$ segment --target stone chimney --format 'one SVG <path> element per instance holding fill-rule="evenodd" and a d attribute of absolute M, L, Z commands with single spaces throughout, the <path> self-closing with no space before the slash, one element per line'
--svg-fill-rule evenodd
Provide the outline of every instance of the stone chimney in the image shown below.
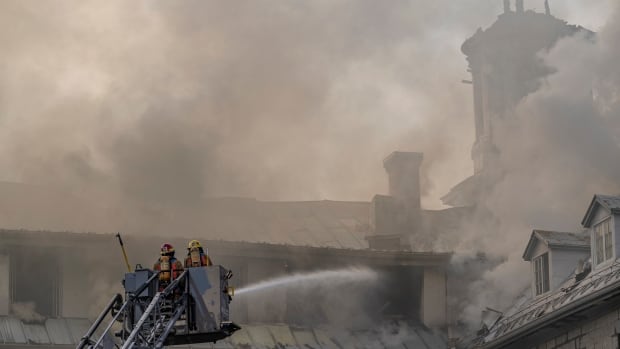
<path fill-rule="evenodd" d="M 509 13 L 511 11 L 510 6 L 510 0 L 505 0 L 503 1 L 504 5 L 504 13 Z"/>
<path fill-rule="evenodd" d="M 524 0 L 516 0 L 516 12 L 519 13 L 523 13 L 524 11 Z"/>
<path fill-rule="evenodd" d="M 420 180 L 419 171 L 423 158 L 423 154 L 415 152 L 400 152 L 396 151 L 387 157 L 383 163 L 386 171 L 389 177 L 389 195 L 396 199 L 398 203 L 403 205 L 408 210 L 419 210 L 421 205 L 420 202 Z"/>
<path fill-rule="evenodd" d="M 416 233 L 420 222 L 420 181 L 419 170 L 423 157 L 423 153 L 407 152 L 394 152 L 385 159 L 383 163 L 389 178 L 389 195 L 375 195 L 372 201 L 372 209 L 370 221 L 371 231 L 367 237 L 370 249 L 391 250 L 411 249 L 408 237 Z"/>

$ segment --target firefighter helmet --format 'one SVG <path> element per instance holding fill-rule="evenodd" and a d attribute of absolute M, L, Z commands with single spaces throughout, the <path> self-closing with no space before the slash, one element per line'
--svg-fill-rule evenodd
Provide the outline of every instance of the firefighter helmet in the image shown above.
<path fill-rule="evenodd" d="M 175 251 L 173 246 L 172 245 L 168 243 L 164 243 L 161 247 L 161 255 L 164 256 L 169 255 L 173 255 Z"/>
<path fill-rule="evenodd" d="M 199 241 L 197 240 L 191 240 L 188 245 L 188 250 L 190 250 L 194 248 L 200 248 L 202 247 Z"/>

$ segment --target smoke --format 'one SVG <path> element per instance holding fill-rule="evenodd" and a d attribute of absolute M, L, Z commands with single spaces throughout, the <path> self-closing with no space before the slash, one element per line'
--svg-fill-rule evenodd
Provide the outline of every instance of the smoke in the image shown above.
<path fill-rule="evenodd" d="M 616 63 L 620 57 L 620 51 L 616 44 L 620 36 L 620 14 L 618 8 L 594 39 L 578 35 L 559 41 L 551 51 L 539 53 L 546 65 L 553 68 L 555 72 L 544 79 L 539 89 L 518 104 L 513 114 L 496 128 L 496 143 L 501 152 L 500 159 L 501 177 L 482 206 L 495 217 L 495 223 L 483 225 L 484 229 L 472 229 L 460 243 L 466 252 L 473 242 L 477 242 L 479 250 L 502 260 L 494 268 L 482 273 L 479 279 L 471 284 L 468 291 L 468 303 L 461 317 L 475 326 L 480 318 L 480 310 L 487 306 L 503 309 L 512 304 L 517 296 L 529 287 L 531 274 L 528 264 L 522 261 L 522 252 L 533 228 L 561 231 L 582 231 L 580 223 L 593 194 L 620 194 L 620 166 L 616 158 L 620 148 L 620 71 Z"/>
<path fill-rule="evenodd" d="M 466 77 L 464 59 L 457 48 L 479 26 L 486 27 L 501 10 L 499 1 L 399 1 L 225 2 L 183 1 L 29 2 L 6 0 L 0 6 L 0 149 L 0 179 L 33 184 L 67 189 L 75 195 L 89 198 L 90 210 L 67 196 L 52 202 L 54 209 L 36 215 L 22 212 L 3 216 L 2 226 L 64 230 L 108 230 L 112 219 L 127 231 L 149 231 L 158 225 L 163 207 L 196 208 L 199 201 L 212 196 L 245 196 L 268 200 L 309 200 L 314 199 L 365 200 L 385 190 L 386 177 L 379 161 L 395 149 L 425 152 L 423 180 L 425 207 L 436 206 L 437 198 L 472 171 L 469 152 L 473 136 L 470 89 L 459 82 Z M 579 38 L 562 41 L 543 59 L 558 71 L 543 82 L 542 88 L 519 105 L 513 118 L 498 128 L 504 175 L 485 204 L 495 218 L 488 226 L 468 223 L 455 249 L 463 256 L 482 251 L 505 263 L 484 274 L 471 288 L 471 300 L 499 309 L 527 282 L 527 273 L 514 246 L 523 246 L 532 227 L 574 231 L 593 192 L 617 193 L 618 101 L 618 13 L 591 43 Z M 601 13 L 607 13 L 613 1 L 552 3 L 554 15 L 596 30 Z M 3 195 L 7 209 L 25 200 L 22 191 Z M 66 210 L 76 219 L 70 223 L 58 218 Z M 468 318 L 475 318 L 473 307 L 467 311 Z"/>
<path fill-rule="evenodd" d="M 13 315 L 19 319 L 26 322 L 40 322 L 46 319 L 40 314 L 36 311 L 36 307 L 34 302 L 15 302 L 11 304 L 11 310 Z"/>
<path fill-rule="evenodd" d="M 447 184 L 455 184 L 470 167 L 467 152 L 471 137 L 471 123 L 460 115 L 471 107 L 467 87 L 460 83 L 465 66 L 457 50 L 464 35 L 458 34 L 492 17 L 497 6 L 473 6 L 446 1 L 436 3 L 352 1 L 344 0 L 303 3 L 284 3 L 275 1 L 214 3 L 191 1 L 181 3 L 112 1 L 104 3 L 61 1 L 52 5 L 9 0 L 2 3 L 2 40 L 5 53 L 0 60 L 0 161 L 3 180 L 62 187 L 110 206 L 151 204 L 188 207 L 209 196 L 243 196 L 269 200 L 311 200 L 315 199 L 366 200 L 385 189 L 386 179 L 379 161 L 395 149 L 424 151 L 427 198 L 434 206 Z"/>

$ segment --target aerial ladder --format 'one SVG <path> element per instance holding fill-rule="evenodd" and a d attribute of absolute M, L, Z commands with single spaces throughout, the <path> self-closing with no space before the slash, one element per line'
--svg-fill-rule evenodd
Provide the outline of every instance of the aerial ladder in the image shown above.
<path fill-rule="evenodd" d="M 205 266 L 185 269 L 182 274 L 167 285 L 159 285 L 159 272 L 139 267 L 133 272 L 126 273 L 123 282 L 125 297 L 118 294 L 113 297 L 78 344 L 76 349 L 140 349 L 153 348 L 157 349 L 170 345 L 176 345 L 215 342 L 231 335 L 241 328 L 229 320 L 229 306 L 234 290 L 227 284 L 233 273 L 220 266 Z M 110 315 L 111 319 L 104 321 Z"/>

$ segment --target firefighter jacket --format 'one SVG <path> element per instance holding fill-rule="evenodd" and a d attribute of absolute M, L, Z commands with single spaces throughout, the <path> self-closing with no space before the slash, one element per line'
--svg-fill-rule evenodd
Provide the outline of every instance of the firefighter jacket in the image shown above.
<path fill-rule="evenodd" d="M 189 252 L 185 260 L 185 267 L 188 268 L 192 267 L 209 266 L 213 265 L 212 261 L 210 260 L 209 256 L 201 252 L 195 251 Z"/>
<path fill-rule="evenodd" d="M 170 282 L 180 276 L 184 269 L 183 264 L 174 257 L 165 256 L 161 256 L 158 260 L 154 265 L 153 269 L 156 271 L 160 271 L 159 278 L 160 282 L 166 283 Z"/>

